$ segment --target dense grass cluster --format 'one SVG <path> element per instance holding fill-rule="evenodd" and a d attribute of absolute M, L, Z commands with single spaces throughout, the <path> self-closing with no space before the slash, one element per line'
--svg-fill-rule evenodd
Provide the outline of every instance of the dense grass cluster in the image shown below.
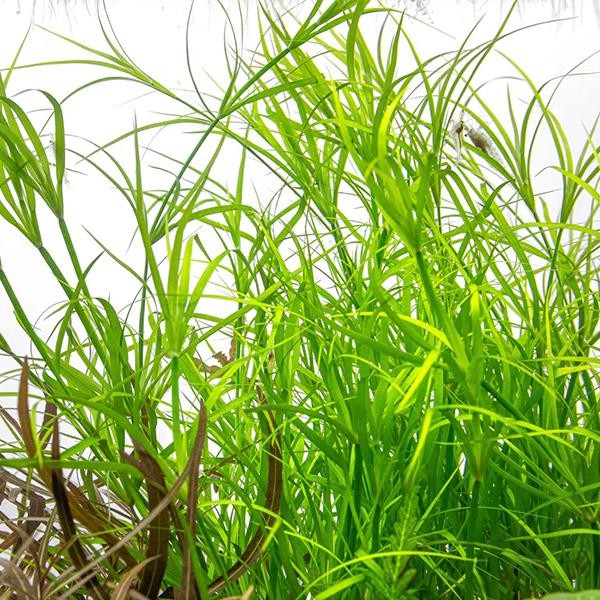
<path fill-rule="evenodd" d="M 14 412 L 8 400 L 0 415 L 12 436 L 0 445 L 0 499 L 11 499 L 20 516 L 4 520 L 0 583 L 1 598 L 208 598 L 217 593 L 269 599 L 522 598 L 600 587 L 600 475 L 598 230 L 600 156 L 594 130 L 577 156 L 549 104 L 554 90 L 538 86 L 513 62 L 514 73 L 529 87 L 529 102 L 517 111 L 507 94 L 508 122 L 502 123 L 474 83 L 479 68 L 506 33 L 508 17 L 492 41 L 475 46 L 467 39 L 456 52 L 424 58 L 418 54 L 401 11 L 360 0 L 310 2 L 300 23 L 264 10 L 260 48 L 248 60 L 242 52 L 229 54 L 230 84 L 217 99 L 203 95 L 190 65 L 194 94 L 176 93 L 136 67 L 105 27 L 106 50 L 87 48 L 90 63 L 166 98 L 173 110 L 164 120 L 144 123 L 91 153 L 77 155 L 108 179 L 136 219 L 135 245 L 143 249 L 144 267 L 139 272 L 105 245 L 101 257 L 128 273 L 137 290 L 125 312 L 94 292 L 94 262 L 83 263 L 70 229 L 63 189 L 67 151 L 62 103 L 46 93 L 52 112 L 53 154 L 44 146 L 43 133 L 7 89 L 12 67 L 0 79 L 0 216 L 36 249 L 65 294 L 50 334 L 42 336 L 7 273 L 19 256 L 1 256 L 0 282 L 19 324 L 36 352 L 26 361 L 0 336 L 2 351 L 13 357 L 21 378 Z M 186 156 L 161 155 L 171 183 L 162 192 L 146 187 L 140 137 L 159 128 L 195 132 L 197 145 Z M 538 189 L 532 169 L 541 135 L 552 142 L 560 185 L 552 200 Z M 60 260 L 45 247 L 47 217 L 51 213 L 65 244 Z M 236 183 L 228 187 L 212 173 L 238 156 Z M 252 179 L 267 176 L 278 189 L 273 198 L 257 197 Z M 131 173 L 112 151 L 125 143 L 136 158 Z M 364 34 L 367 22 L 384 16 L 377 40 Z"/>

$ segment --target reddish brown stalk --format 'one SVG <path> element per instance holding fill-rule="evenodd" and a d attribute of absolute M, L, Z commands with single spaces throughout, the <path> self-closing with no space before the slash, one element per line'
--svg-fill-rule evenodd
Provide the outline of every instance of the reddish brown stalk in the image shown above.
<path fill-rule="evenodd" d="M 169 517 L 171 505 L 170 497 L 177 492 L 172 489 L 167 495 L 163 475 L 157 462 L 134 441 L 139 460 L 123 453 L 123 458 L 138 469 L 144 476 L 148 484 L 148 492 L 150 497 L 150 490 L 155 489 L 158 493 L 155 499 L 156 503 L 149 501 L 149 513 L 155 513 L 152 523 L 157 536 L 162 535 L 161 539 L 165 545 L 157 545 L 157 537 L 153 538 L 151 533 L 146 554 L 150 559 L 153 548 L 157 550 L 164 547 L 165 555 L 157 554 L 153 563 L 147 564 L 138 587 L 139 594 L 152 598 L 156 598 L 160 588 L 166 564 L 169 537 Z M 188 504 L 192 502 L 195 507 L 197 503 L 197 490 L 198 470 L 206 435 L 207 416 L 203 403 L 200 410 L 199 426 L 189 460 L 182 475 L 188 480 Z M 183 597 L 191 599 L 199 596 L 193 575 L 191 555 L 191 549 L 183 534 L 180 538 L 184 555 L 184 576 L 182 589 L 177 590 L 179 594 L 188 593 Z M 195 532 L 195 511 L 188 511 L 188 525 L 193 535 Z M 155 568 L 154 562 L 165 562 L 159 569 Z M 189 574 L 186 580 L 186 560 L 189 565 Z M 173 510 L 173 522 L 177 521 L 177 512 Z M 162 514 L 162 524 L 157 521 Z M 148 588 L 148 582 L 152 582 L 152 587 Z M 194 492 L 194 487 L 191 482 L 196 482 Z M 141 460 L 144 455 L 147 460 Z"/>
<path fill-rule="evenodd" d="M 166 495 L 166 485 L 162 471 L 156 460 L 147 453 L 138 443 L 134 442 L 138 459 L 123 453 L 122 458 L 138 469 L 145 479 L 148 498 L 148 512 L 156 514 L 148 523 L 149 534 L 146 549 L 145 567 L 141 574 L 138 590 L 141 594 L 150 598 L 156 598 L 159 593 L 168 557 L 170 525 L 169 503 L 164 502 Z M 162 510 L 156 510 L 160 506 Z"/>
<path fill-rule="evenodd" d="M 271 411 L 266 411 L 270 441 L 268 449 L 269 454 L 267 484 L 267 493 L 264 507 L 266 511 L 264 516 L 265 528 L 271 528 L 275 520 L 275 515 L 279 513 L 282 491 L 282 446 L 281 433 L 277 430 L 274 416 Z M 264 529 L 260 528 L 252 538 L 238 561 L 228 570 L 226 574 L 217 578 L 209 585 L 208 590 L 210 594 L 215 594 L 222 590 L 225 586 L 234 582 L 246 572 L 252 565 L 256 563 L 262 553 L 265 536 Z M 260 403 L 266 405 L 266 400 L 261 389 L 257 386 L 257 392 Z"/>
<path fill-rule="evenodd" d="M 31 423 L 28 402 L 28 390 L 29 368 L 27 357 L 25 358 L 20 378 L 18 396 L 17 411 L 20 427 L 20 433 L 28 455 L 31 458 L 35 458 L 37 454 L 37 447 L 34 438 Z M 40 474 L 43 480 L 47 483 L 50 475 L 48 470 L 40 469 Z"/>
<path fill-rule="evenodd" d="M 168 558 L 170 530 L 170 517 L 168 507 L 165 507 L 148 526 L 149 535 L 146 551 L 146 559 L 154 559 L 147 564 L 142 572 L 138 589 L 143 594 L 151 598 L 156 598 L 160 590 Z M 143 468 L 142 472 L 147 473 L 146 482 L 148 498 L 148 508 L 149 512 L 156 508 L 166 495 L 166 485 L 163 473 L 156 460 L 136 443 L 136 450 Z"/>
<path fill-rule="evenodd" d="M 47 400 L 45 406 L 43 421 L 40 429 L 39 436 L 40 440 L 42 443 L 42 448 L 46 447 L 49 441 L 50 436 L 46 436 L 44 440 L 44 436 L 47 431 L 51 430 L 52 426 L 52 421 L 56 418 L 57 412 L 57 408 L 55 404 Z"/>
<path fill-rule="evenodd" d="M 79 570 L 84 570 L 88 562 L 88 558 L 82 545 L 79 540 L 77 531 L 69 503 L 66 489 L 63 482 L 62 471 L 59 467 L 50 469 L 52 490 L 56 503 L 57 513 L 65 541 L 68 545 L 68 551 L 74 566 Z M 95 575 L 91 575 L 88 580 L 88 584 L 92 597 L 98 600 L 108 600 L 108 596 L 103 589 Z M 58 421 L 54 421 L 54 426 L 52 442 L 52 458 L 55 460 L 60 460 L 60 451 Z"/>
<path fill-rule="evenodd" d="M 264 508 L 266 509 L 264 518 L 265 530 L 273 526 L 275 515 L 279 512 L 282 490 L 282 452 L 281 433 L 277 430 L 274 416 L 271 411 L 266 411 L 268 433 L 270 441 L 268 448 L 269 457 L 268 461 L 267 492 Z M 214 580 L 208 587 L 209 594 L 214 594 L 219 592 L 227 585 L 234 582 L 246 572 L 252 565 L 256 563 L 262 553 L 265 536 L 264 529 L 260 528 L 251 539 L 239 560 L 223 575 Z M 196 365 L 202 370 L 212 375 L 236 359 L 236 340 L 233 336 L 228 359 L 220 352 L 214 355 L 220 366 L 208 365 L 200 359 L 195 359 Z M 260 404 L 266 405 L 266 400 L 260 386 L 255 386 Z"/>
<path fill-rule="evenodd" d="M 192 554 L 194 550 L 192 545 L 195 539 L 196 533 L 196 525 L 197 511 L 199 470 L 206 433 L 207 425 L 207 417 L 205 405 L 201 402 L 199 415 L 198 432 L 190 460 L 190 469 L 188 482 L 187 505 L 188 530 L 190 543 L 184 534 L 183 538 L 184 542 L 183 549 L 183 577 L 181 589 L 181 596 L 182 600 L 197 600 L 199 595 L 194 576 Z"/>

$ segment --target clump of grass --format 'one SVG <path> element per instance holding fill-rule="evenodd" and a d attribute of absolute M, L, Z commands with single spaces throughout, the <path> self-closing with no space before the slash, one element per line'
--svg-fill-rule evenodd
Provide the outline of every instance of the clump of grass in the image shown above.
<path fill-rule="evenodd" d="M 138 272 L 101 241 L 101 253 L 130 275 L 139 292 L 126 315 L 94 293 L 93 262 L 83 265 L 69 229 L 63 189 L 67 148 L 62 104 L 46 93 L 53 112 L 56 160 L 50 160 L 29 117 L 6 92 L 9 70 L 0 88 L 0 215 L 35 247 L 66 295 L 50 337 L 40 336 L 3 267 L 0 282 L 34 351 L 29 363 L 1 344 L 22 371 L 16 418 L 7 408 L 1 415 L 15 436 L 1 448 L 3 485 L 20 493 L 21 520 L 4 536 L 3 593 L 47 597 L 207 598 L 220 592 L 258 598 L 521 598 L 600 587 L 600 471 L 597 351 L 599 308 L 596 218 L 600 156 L 593 131 L 576 159 L 545 92 L 508 58 L 532 94 L 521 115 L 508 95 L 509 127 L 502 124 L 474 82 L 479 69 L 506 31 L 509 16 L 490 42 L 423 59 L 414 48 L 402 12 L 358 0 L 314 3 L 301 23 L 263 11 L 260 46 L 249 61 L 240 53 L 230 56 L 230 82 L 219 99 L 178 94 L 135 66 L 105 27 L 107 50 L 88 49 L 90 61 L 165 96 L 182 115 L 144 124 L 80 157 L 104 175 L 130 207 L 145 262 Z M 198 130 L 195 148 L 185 156 L 161 155 L 174 171 L 167 190 L 147 189 L 139 139 L 146 131 L 165 127 Z M 561 177 L 559 210 L 553 216 L 531 170 L 542 130 L 555 147 L 556 159 L 549 167 Z M 41 209 L 55 217 L 65 246 L 63 265 L 46 249 Z M 238 148 L 237 180 L 231 190 L 213 175 L 231 145 Z M 253 174 L 266 172 L 280 187 L 269 203 L 252 196 Z M 130 173 L 112 153 L 116 143 L 130 143 L 136 162 Z M 376 15 L 386 18 L 373 45 L 364 28 Z M 472 135 L 457 139 L 457 119 L 464 119 Z M 582 222 L 574 219 L 578 205 L 590 207 Z M 214 245 L 196 231 L 200 225 L 214 234 Z"/>

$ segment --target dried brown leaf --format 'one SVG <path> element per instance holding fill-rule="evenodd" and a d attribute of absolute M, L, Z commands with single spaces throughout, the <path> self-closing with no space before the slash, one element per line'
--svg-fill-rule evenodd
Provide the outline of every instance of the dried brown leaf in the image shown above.
<path fill-rule="evenodd" d="M 35 588 L 29 581 L 29 577 L 12 561 L 7 560 L 0 557 L 0 567 L 4 567 L 0 574 L 0 581 L 3 585 L 7 586 L 16 593 L 19 600 L 24 600 L 28 599 L 37 600 L 37 592 Z"/>

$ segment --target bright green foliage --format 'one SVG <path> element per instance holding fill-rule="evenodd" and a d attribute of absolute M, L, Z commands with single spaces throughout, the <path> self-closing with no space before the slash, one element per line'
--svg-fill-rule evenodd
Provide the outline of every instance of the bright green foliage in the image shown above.
<path fill-rule="evenodd" d="M 85 158 L 114 184 L 131 208 L 145 264 L 139 273 L 104 245 L 103 253 L 131 275 L 139 290 L 127 315 L 94 294 L 93 264 L 82 266 L 68 229 L 62 189 L 66 147 L 61 103 L 45 93 L 53 111 L 56 161 L 50 160 L 29 117 L 5 89 L 10 72 L 0 87 L 0 216 L 35 246 L 66 294 L 50 339 L 41 338 L 3 269 L 0 278 L 16 318 L 35 349 L 29 380 L 46 407 L 43 426 L 20 390 L 20 425 L 1 412 L 16 438 L 1 447 L 0 465 L 36 483 L 24 501 L 28 511 L 58 468 L 75 470 L 70 495 L 81 543 L 99 582 L 125 597 L 131 584 L 150 593 L 179 587 L 184 598 L 204 598 L 221 591 L 271 599 L 524 598 L 600 587 L 600 473 L 598 225 L 600 154 L 592 133 L 576 158 L 545 91 L 507 58 L 530 90 L 530 101 L 519 114 L 508 95 L 509 124 L 500 121 L 475 83 L 479 67 L 506 33 L 509 16 L 492 41 L 472 47 L 467 38 L 456 53 L 422 58 L 411 41 L 409 24 L 400 11 L 365 0 L 315 1 L 299 23 L 263 10 L 260 47 L 250 60 L 240 53 L 230 56 L 230 83 L 218 99 L 172 92 L 133 64 L 106 28 L 106 52 L 65 39 L 90 53 L 89 62 L 167 97 L 182 116 L 138 126 Z M 166 191 L 146 190 L 139 136 L 158 127 L 193 129 L 198 141 L 189 155 L 163 157 L 177 169 Z M 45 590 L 58 596 L 85 584 L 66 570 L 75 562 L 49 515 L 45 513 L 39 562 L 54 562 Z M 542 130 L 552 142 L 556 160 L 547 166 L 561 175 L 560 208 L 553 213 L 531 170 Z M 67 264 L 61 266 L 44 247 L 44 232 L 37 215 L 43 203 L 57 220 L 65 243 Z M 212 174 L 232 146 L 238 149 L 237 183 L 230 190 Z M 267 174 L 281 187 L 269 203 L 252 195 L 254 173 Z M 13 556 L 14 566 L 33 580 L 37 568 L 24 545 Z M 128 144 L 136 159 L 132 174 L 110 153 L 116 143 Z M 111 504 L 87 520 L 83 496 Z M 61 512 L 61 485 L 53 487 L 63 534 L 69 517 Z M 376 41 L 364 32 L 376 17 L 383 18 Z M 196 230 L 211 230 L 217 243 L 211 246 Z M 69 432 L 59 440 L 54 421 Z M 0 336 L 2 351 L 13 353 Z"/>

